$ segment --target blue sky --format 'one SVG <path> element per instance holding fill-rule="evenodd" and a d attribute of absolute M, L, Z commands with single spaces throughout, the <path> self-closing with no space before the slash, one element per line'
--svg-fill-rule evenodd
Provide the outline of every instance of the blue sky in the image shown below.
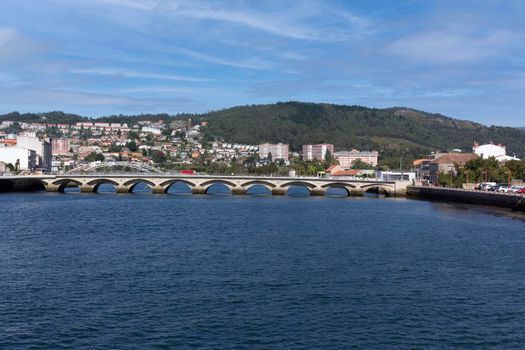
<path fill-rule="evenodd" d="M 525 25 L 523 20 L 525 1 L 499 0 L 379 1 L 277 1 L 75 0 L 0 0 L 0 113 L 12 111 L 35 112 L 62 110 L 94 117 L 109 114 L 202 112 L 236 105 L 266 103 L 292 100 L 363 105 L 373 107 L 405 106 L 495 125 L 525 126 Z"/>

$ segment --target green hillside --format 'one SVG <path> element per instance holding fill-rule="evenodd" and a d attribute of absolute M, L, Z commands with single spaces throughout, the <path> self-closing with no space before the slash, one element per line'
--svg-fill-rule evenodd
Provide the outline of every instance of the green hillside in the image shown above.
<path fill-rule="evenodd" d="M 333 143 L 337 150 L 349 149 L 378 150 L 382 155 L 383 161 L 389 163 L 398 162 L 401 155 L 408 159 L 413 159 L 432 151 L 456 149 L 470 151 L 475 140 L 481 143 L 492 142 L 506 144 L 509 153 L 525 158 L 525 132 L 516 128 L 488 126 L 472 122 L 454 119 L 437 114 L 432 114 L 406 108 L 375 109 L 358 106 L 350 106 L 292 102 L 264 105 L 257 105 L 236 107 L 200 115 L 210 122 L 206 131 L 210 137 L 223 139 L 233 142 L 256 144 L 263 142 L 282 142 L 291 144 L 292 150 L 299 151 L 304 143 Z"/>
<path fill-rule="evenodd" d="M 98 121 L 133 123 L 138 120 L 171 120 L 177 118 L 192 118 L 196 121 L 205 120 L 210 123 L 204 130 L 207 139 L 221 139 L 231 142 L 253 144 L 268 142 L 281 142 L 290 144 L 292 151 L 300 151 L 303 144 L 312 143 L 333 143 L 337 150 L 349 150 L 353 148 L 364 150 L 376 150 L 381 153 L 381 163 L 395 166 L 401 157 L 407 161 L 420 157 L 433 151 L 457 149 L 470 152 L 474 141 L 482 143 L 492 142 L 505 144 L 509 154 L 515 154 L 521 158 L 525 158 L 525 130 L 518 128 L 487 126 L 469 121 L 459 120 L 436 114 L 432 114 L 407 108 L 397 108 L 377 109 L 355 106 L 293 102 L 275 104 L 242 106 L 201 114 L 182 114 L 175 116 L 164 114 L 145 114 L 128 116 L 124 115 L 101 117 Z M 89 119 L 78 115 L 59 112 L 21 114 L 14 112 L 0 116 L 0 120 L 13 120 L 23 122 L 33 122 L 72 123 Z"/>

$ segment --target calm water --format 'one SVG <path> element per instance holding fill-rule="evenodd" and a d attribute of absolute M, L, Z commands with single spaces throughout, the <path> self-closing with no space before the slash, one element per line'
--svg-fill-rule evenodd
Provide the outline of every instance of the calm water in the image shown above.
<path fill-rule="evenodd" d="M 0 194 L 0 349 L 49 349 L 72 348 L 99 349 L 196 348 L 272 349 L 427 348 L 525 348 L 525 222 L 442 204 L 398 199 L 243 196 L 71 194 Z"/>

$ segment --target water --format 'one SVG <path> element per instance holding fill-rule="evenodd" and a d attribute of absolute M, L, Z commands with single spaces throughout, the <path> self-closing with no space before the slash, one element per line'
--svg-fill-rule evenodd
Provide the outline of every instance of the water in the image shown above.
<path fill-rule="evenodd" d="M 443 204 L 400 199 L 245 196 L 210 195 L 76 194 L 0 194 L 0 349 L 122 349 L 177 348 L 287 349 L 410 348 L 440 349 L 525 348 L 525 222 Z"/>

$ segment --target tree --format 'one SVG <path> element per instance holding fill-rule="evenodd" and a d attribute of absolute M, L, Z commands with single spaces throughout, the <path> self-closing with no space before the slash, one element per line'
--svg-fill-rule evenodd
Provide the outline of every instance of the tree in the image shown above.
<path fill-rule="evenodd" d="M 356 160 L 352 162 L 352 169 L 366 170 L 367 169 L 374 169 L 374 168 L 371 164 L 363 162 L 361 159 L 356 159 Z"/>
<path fill-rule="evenodd" d="M 325 161 L 328 165 L 331 165 L 332 164 L 333 156 L 332 158 L 332 154 L 328 149 L 325 153 L 324 157 Z"/>
<path fill-rule="evenodd" d="M 133 139 L 139 139 L 139 135 L 135 132 L 134 131 L 130 131 L 128 134 L 128 138 Z"/>
<path fill-rule="evenodd" d="M 102 153 L 100 153 L 92 152 L 88 154 L 84 159 L 89 162 L 100 161 L 104 161 L 105 158 Z"/>
<path fill-rule="evenodd" d="M 153 150 L 151 155 L 152 157 L 153 162 L 158 163 L 164 163 L 166 160 L 166 156 L 164 153 L 164 152 L 157 150 Z"/>
<path fill-rule="evenodd" d="M 130 152 L 135 152 L 139 149 L 138 148 L 136 141 L 133 140 L 131 141 L 127 143 L 126 142 L 126 147 L 128 148 Z"/>

